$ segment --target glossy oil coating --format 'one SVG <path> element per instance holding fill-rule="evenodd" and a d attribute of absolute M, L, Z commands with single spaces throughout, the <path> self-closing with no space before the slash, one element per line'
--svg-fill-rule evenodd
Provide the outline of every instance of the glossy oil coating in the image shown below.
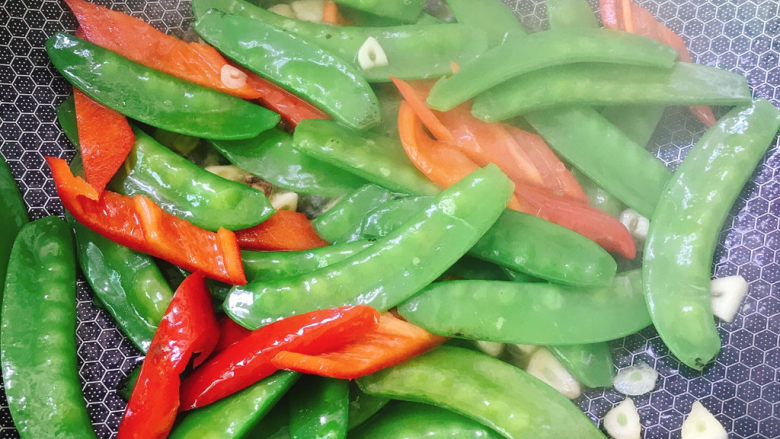
<path fill-rule="evenodd" d="M 343 198 L 330 209 L 315 219 L 313 225 L 320 236 L 331 243 L 339 243 L 355 241 L 361 239 L 362 231 L 362 222 L 367 213 L 378 206 L 384 204 L 396 196 L 389 191 L 377 185 L 368 184 L 362 187 Z"/>
<path fill-rule="evenodd" d="M 612 380 L 615 374 L 615 368 L 610 351 L 609 345 L 605 342 L 598 343 L 565 345 L 546 346 L 550 351 L 580 383 L 587 387 L 607 387 L 612 385 Z"/>
<path fill-rule="evenodd" d="M 274 279 L 279 279 L 304 273 L 328 266 L 351 257 L 372 246 L 372 242 L 364 241 L 356 241 L 347 243 L 333 245 L 305 251 L 284 251 L 276 252 L 254 251 L 242 251 L 242 258 L 246 275 L 249 280 Z"/>
<path fill-rule="evenodd" d="M 289 402 L 290 418 L 289 422 L 291 439 L 308 439 L 312 438 L 325 439 L 345 439 L 348 429 L 349 393 L 349 381 L 315 376 L 306 376 L 292 389 L 289 395 Z"/>

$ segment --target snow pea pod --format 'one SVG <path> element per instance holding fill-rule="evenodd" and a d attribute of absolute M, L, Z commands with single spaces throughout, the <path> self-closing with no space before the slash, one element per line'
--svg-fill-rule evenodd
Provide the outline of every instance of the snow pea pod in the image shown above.
<path fill-rule="evenodd" d="M 364 392 L 400 399 L 423 402 L 447 408 L 482 423 L 508 438 L 534 438 L 538 439 L 555 438 L 604 438 L 598 429 L 572 402 L 549 386 L 518 368 L 484 354 L 461 348 L 442 346 L 437 349 L 392 367 L 356 380 Z"/>
<path fill-rule="evenodd" d="M 78 372 L 75 332 L 76 328 L 76 274 L 73 244 L 70 230 L 65 222 L 55 217 L 48 217 L 26 224 L 18 234 L 11 253 L 5 284 L 5 294 L 2 305 L 2 330 L 0 334 L 2 349 L 0 353 L 5 393 L 14 423 L 22 438 L 52 438 L 56 437 L 95 438 L 81 390 Z"/>
<path fill-rule="evenodd" d="M 462 65 L 474 59 L 487 49 L 486 37 L 483 32 L 470 26 L 461 24 L 445 24 L 407 25 L 380 27 L 334 26 L 286 18 L 242 0 L 195 0 L 192 5 L 194 14 L 197 19 L 212 8 L 232 14 L 250 17 L 261 22 L 279 27 L 335 54 L 358 69 L 367 80 L 374 82 L 388 82 L 391 75 L 405 80 L 437 77 L 451 72 L 451 60 Z M 383 49 L 389 61 L 388 66 L 379 66 L 363 71 L 356 58 L 360 48 L 369 37 L 373 37 Z"/>
<path fill-rule="evenodd" d="M 373 419 L 350 435 L 350 439 L 389 439 L 428 438 L 499 439 L 504 437 L 478 422 L 448 410 L 429 405 L 406 402 L 401 402 L 390 406 L 383 410 Z"/>
<path fill-rule="evenodd" d="M 527 283 L 492 281 L 448 281 L 431 285 L 397 308 L 399 313 L 410 322 L 422 327 L 435 334 L 488 341 L 542 345 L 582 344 L 613 340 L 636 332 L 650 325 L 650 317 L 643 301 L 641 273 L 637 270 L 617 274 L 611 286 L 595 288 L 570 287 L 545 283 Z"/>
<path fill-rule="evenodd" d="M 525 118 L 550 145 L 558 153 L 597 184 L 645 217 L 650 217 L 671 174 L 662 162 L 641 146 L 635 143 L 591 107 L 578 107 L 564 110 L 552 109 L 527 114 Z"/>
<path fill-rule="evenodd" d="M 242 251 L 242 259 L 247 279 L 279 279 L 296 275 L 315 270 L 335 263 L 353 256 L 370 247 L 372 243 L 364 241 L 351 242 L 302 251 L 265 252 L 257 251 Z"/>
<path fill-rule="evenodd" d="M 508 277 L 500 266 L 478 259 L 468 256 L 464 256 L 454 264 L 444 273 L 443 278 L 454 277 L 471 280 L 508 280 Z"/>
<path fill-rule="evenodd" d="M 551 66 L 574 63 L 610 63 L 636 65 L 668 69 L 672 67 L 677 56 L 677 51 L 663 44 L 648 38 L 624 32 L 600 29 L 588 30 L 581 29 L 576 31 L 562 30 L 538 32 L 527 36 L 511 35 L 505 43 L 486 52 L 476 60 L 462 66 L 458 72 L 450 77 L 439 80 L 432 89 L 427 101 L 432 108 L 442 111 L 449 110 L 487 90 L 520 75 Z"/>
<path fill-rule="evenodd" d="M 361 425 L 387 405 L 391 401 L 387 398 L 368 394 L 360 390 L 353 380 L 350 384 L 350 395 L 348 415 L 348 430 L 350 431 Z"/>
<path fill-rule="evenodd" d="M 355 129 L 367 129 L 379 123 L 379 104 L 370 86 L 362 77 L 360 71 L 342 61 L 334 55 L 296 35 L 287 32 L 280 28 L 247 17 L 228 15 L 219 11 L 209 11 L 194 22 L 194 28 L 202 38 L 246 68 L 304 97 L 339 121 Z"/>
<path fill-rule="evenodd" d="M 767 101 L 758 98 L 750 106 L 736 107 L 705 133 L 685 158 L 666 187 L 650 222 L 650 228 L 645 246 L 643 267 L 644 289 L 648 307 L 654 324 L 665 344 L 683 363 L 695 369 L 702 369 L 720 350 L 720 341 L 713 317 L 709 291 L 712 260 L 719 232 L 734 202 L 780 127 L 780 111 Z"/>
<path fill-rule="evenodd" d="M 242 140 L 210 140 L 209 144 L 234 165 L 279 187 L 300 193 L 329 197 L 341 196 L 357 189 L 366 184 L 364 180 L 350 173 L 306 156 L 292 146 L 292 137 L 284 131 L 274 128 L 264 132 L 253 138 Z"/>
<path fill-rule="evenodd" d="M 606 107 L 601 113 L 604 117 L 624 133 L 633 141 L 639 145 L 647 148 L 650 140 L 660 121 L 666 108 L 664 105 L 625 105 L 623 106 L 614 106 Z"/>
<path fill-rule="evenodd" d="M 483 31 L 487 35 L 489 48 L 502 44 L 512 34 L 525 35 L 526 31 L 514 13 L 504 2 L 497 0 L 446 0 L 457 22 L 471 25 Z"/>
<path fill-rule="evenodd" d="M 326 212 L 315 219 L 313 225 L 319 235 L 328 242 L 335 243 L 349 242 L 359 240 L 362 234 L 361 222 L 367 212 L 396 197 L 390 191 L 375 185 L 366 185 L 344 198 Z"/>
<path fill-rule="evenodd" d="M 566 368 L 577 380 L 585 386 L 593 388 L 611 386 L 614 375 L 614 366 L 609 346 L 605 341 L 599 343 L 547 346 L 551 352 Z"/>
<path fill-rule="evenodd" d="M 273 375 L 235 394 L 202 408 L 187 413 L 171 432 L 170 439 L 229 439 L 250 436 L 246 434 L 268 413 L 294 383 L 299 379 L 299 373 L 284 371 Z"/>
<path fill-rule="evenodd" d="M 291 391 L 289 400 L 290 410 L 290 439 L 304 439 L 315 438 L 330 439 L 345 438 L 347 433 L 347 424 L 349 404 L 349 381 L 311 376 L 303 378 Z"/>
<path fill-rule="evenodd" d="M 13 176 L 4 159 L 0 154 L 0 224 L 3 224 L 0 228 L 0 300 L 2 299 L 3 291 L 3 286 L 9 257 L 14 240 L 19 231 L 28 220 L 26 208 L 20 194 Z"/>
<path fill-rule="evenodd" d="M 548 108 L 580 105 L 603 106 L 641 104 L 674 105 L 739 105 L 751 102 L 751 92 L 744 76 L 714 67 L 678 61 L 671 70 L 653 69 L 635 66 L 588 63 L 560 65 L 528 73 L 505 82 L 481 94 L 474 99 L 472 113 L 484 121 L 500 121 L 530 112 Z"/>
<path fill-rule="evenodd" d="M 98 46 L 63 33 L 57 33 L 46 42 L 46 50 L 53 64 L 68 81 L 97 101 L 123 114 L 150 125 L 179 133 L 203 138 L 238 139 L 253 137 L 278 123 L 281 117 L 272 111 L 231 96 L 187 82 L 136 63 Z"/>
<path fill-rule="evenodd" d="M 599 22 L 592 10 L 589 4 L 586 0 L 546 0 L 547 11 L 551 29 L 555 30 L 560 29 L 590 29 L 599 27 Z"/>
<path fill-rule="evenodd" d="M 379 16 L 391 18 L 402 22 L 413 23 L 417 21 L 422 12 L 425 0 L 394 1 L 378 0 L 336 0 L 337 3 Z"/>
<path fill-rule="evenodd" d="M 277 281 L 255 282 L 232 289 L 224 304 L 225 311 L 237 322 L 248 328 L 256 328 L 290 315 L 345 304 L 369 305 L 384 311 L 403 301 L 439 276 L 465 253 L 495 221 L 503 210 L 511 195 L 512 184 L 499 168 L 492 164 L 473 172 L 440 194 L 422 211 L 393 233 L 375 242 L 373 246 L 350 258 L 313 272 Z"/>
<path fill-rule="evenodd" d="M 414 194 L 431 195 L 438 194 L 441 190 L 419 171 L 411 162 L 405 153 L 398 139 L 369 132 L 361 132 L 346 127 L 336 122 L 327 120 L 308 120 L 302 122 L 297 126 L 293 137 L 294 147 L 313 158 L 317 159 L 359 176 L 370 182 L 397 192 Z"/>

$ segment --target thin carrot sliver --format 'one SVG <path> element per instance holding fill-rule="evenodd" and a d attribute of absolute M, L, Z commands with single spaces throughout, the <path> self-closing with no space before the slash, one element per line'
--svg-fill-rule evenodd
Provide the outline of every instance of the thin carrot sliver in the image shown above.
<path fill-rule="evenodd" d="M 442 123 L 432 110 L 428 107 L 425 101 L 430 90 L 429 86 L 419 82 L 413 85 L 401 79 L 391 76 L 391 79 L 403 98 L 411 107 L 413 111 L 435 138 L 439 140 L 454 142 L 454 138 L 452 132 L 446 127 Z"/>

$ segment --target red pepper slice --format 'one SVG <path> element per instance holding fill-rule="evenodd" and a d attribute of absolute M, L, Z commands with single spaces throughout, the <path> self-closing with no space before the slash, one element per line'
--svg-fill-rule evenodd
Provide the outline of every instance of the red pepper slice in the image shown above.
<path fill-rule="evenodd" d="M 244 285 L 246 281 L 237 241 L 232 231 L 221 229 L 216 233 L 205 230 L 165 212 L 150 200 L 142 196 L 132 198 L 105 190 L 99 200 L 95 190 L 82 179 L 73 175 L 66 161 L 51 157 L 46 157 L 54 178 L 58 193 L 65 207 L 76 219 L 87 227 L 114 241 L 133 249 L 165 260 L 190 271 L 200 271 L 210 278 L 228 283 Z"/>
<path fill-rule="evenodd" d="M 211 352 L 217 343 L 218 331 L 210 296 L 202 274 L 194 273 L 184 280 L 177 290 L 153 338 L 120 426 L 117 439 L 137 438 L 148 439 L 165 438 L 173 426 L 179 405 L 180 374 L 184 371 L 193 355 L 199 353 L 194 362 L 196 366 L 199 360 L 205 359 Z"/>
<path fill-rule="evenodd" d="M 276 354 L 283 350 L 313 354 L 334 350 L 344 344 L 354 340 L 377 326 L 379 316 L 376 310 L 367 306 L 346 306 L 331 309 L 319 310 L 290 317 L 273 323 L 255 330 L 249 335 L 228 347 L 208 361 L 183 380 L 181 391 L 181 410 L 189 410 L 207 405 L 241 390 L 272 374 L 276 370 L 271 361 Z"/>
<path fill-rule="evenodd" d="M 108 183 L 124 162 L 134 143 L 135 136 L 127 120 L 123 115 L 96 102 L 77 89 L 74 89 L 75 111 L 77 123 L 80 148 L 86 180 L 95 188 L 98 193 L 102 193 Z"/>
<path fill-rule="evenodd" d="M 249 330 L 241 326 L 224 314 L 218 321 L 219 327 L 219 339 L 214 350 L 215 353 L 220 352 L 231 345 L 249 335 L 252 331 Z"/>
<path fill-rule="evenodd" d="M 358 339 L 335 350 L 317 355 L 308 355 L 296 352 L 285 351 L 279 352 L 271 361 L 275 367 L 321 376 L 343 379 L 354 379 L 400 363 L 424 352 L 446 341 L 445 337 L 434 335 L 419 327 L 395 317 L 389 313 L 382 313 L 377 328 L 366 333 Z"/>
<path fill-rule="evenodd" d="M 277 251 L 292 250 L 305 250 L 327 246 L 329 243 L 320 237 L 304 214 L 286 210 L 277 210 L 271 217 L 256 226 L 235 232 L 240 248 L 244 249 Z"/>

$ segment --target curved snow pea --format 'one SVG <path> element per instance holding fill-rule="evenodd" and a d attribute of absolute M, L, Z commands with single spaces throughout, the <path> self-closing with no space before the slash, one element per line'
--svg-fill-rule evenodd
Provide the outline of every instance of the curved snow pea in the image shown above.
<path fill-rule="evenodd" d="M 662 105 L 626 105 L 624 106 L 614 106 L 606 107 L 601 113 L 605 118 L 613 124 L 637 144 L 646 148 L 663 115 L 666 107 Z"/>
<path fill-rule="evenodd" d="M 330 120 L 308 120 L 302 122 L 296 127 L 293 137 L 294 147 L 312 157 L 357 175 L 372 183 L 380 185 L 396 192 L 426 195 L 433 195 L 439 193 L 440 189 L 421 173 L 411 162 L 405 153 L 398 139 L 367 132 L 361 132 L 350 129 Z"/>
<path fill-rule="evenodd" d="M 336 0 L 337 3 L 379 16 L 391 18 L 402 22 L 413 23 L 418 20 L 423 10 L 424 0 L 413 0 L 397 2 L 382 0 Z"/>
<path fill-rule="evenodd" d="M 275 374 L 243 390 L 205 407 L 187 413 L 171 432 L 169 439 L 200 438 L 207 438 L 211 439 L 244 437 L 262 418 L 267 415 L 285 393 L 299 379 L 299 373 L 284 371 Z"/>
<path fill-rule="evenodd" d="M 422 209 L 431 202 L 432 197 L 422 196 L 423 197 L 406 196 L 402 197 L 392 197 L 381 204 L 377 203 L 369 210 L 365 210 L 359 228 L 361 237 L 368 239 L 376 239 L 387 235 L 404 223 L 411 217 Z"/>
<path fill-rule="evenodd" d="M 599 22 L 590 6 L 586 0 L 547 0 L 546 2 L 550 28 L 554 30 L 561 29 L 590 29 L 599 27 Z"/>
<path fill-rule="evenodd" d="M 450 411 L 430 405 L 406 402 L 402 402 L 388 407 L 380 412 L 376 417 L 355 431 L 349 438 L 362 439 L 398 439 L 432 437 L 432 438 L 499 439 L 504 437 L 480 423 Z"/>
<path fill-rule="evenodd" d="M 426 24 L 379 27 L 334 26 L 286 18 L 242 0 L 195 0 L 192 5 L 195 17 L 199 18 L 212 8 L 232 14 L 249 17 L 280 28 L 297 35 L 337 55 L 354 66 L 368 80 L 374 82 L 388 82 L 390 76 L 407 79 L 434 78 L 451 72 L 451 60 L 461 65 L 469 62 L 487 50 L 486 38 L 483 32 L 470 26 L 461 24 Z M 357 55 L 360 48 L 369 37 L 373 37 L 383 49 L 389 61 L 389 65 L 363 70 L 357 61 Z"/>
<path fill-rule="evenodd" d="M 601 343 L 546 346 L 550 351 L 566 368 L 577 380 L 585 386 L 593 388 L 611 386 L 614 375 L 614 366 L 609 346 L 606 342 L 599 342 Z"/>
<path fill-rule="evenodd" d="M 387 405 L 390 400 L 386 398 L 368 394 L 360 390 L 358 386 L 352 380 L 350 383 L 350 396 L 348 414 L 348 429 L 349 431 L 361 425 Z"/>
<path fill-rule="evenodd" d="M 618 219 L 624 208 L 623 203 L 615 197 L 606 191 L 576 168 L 572 168 L 571 172 L 582 188 L 589 200 L 588 204 L 603 211 Z"/>
<path fill-rule="evenodd" d="M 362 230 L 361 223 L 366 213 L 392 199 L 394 195 L 388 190 L 375 185 L 366 185 L 347 196 L 313 221 L 313 225 L 318 234 L 328 242 L 335 243 L 351 242 L 361 238 Z"/>
<path fill-rule="evenodd" d="M 587 63 L 560 65 L 530 72 L 500 84 L 474 98 L 472 109 L 474 116 L 486 121 L 500 121 L 530 112 L 549 108 L 582 105 L 602 106 L 644 104 L 677 105 L 739 105 L 749 103 L 752 95 L 744 76 L 714 67 L 678 61 L 671 70 L 653 69 L 639 66 Z"/>
<path fill-rule="evenodd" d="M 595 425 L 572 402 L 549 386 L 518 368 L 484 354 L 466 349 L 444 346 L 415 358 L 408 361 L 357 380 L 358 385 L 367 393 L 405 400 L 424 402 L 449 409 L 480 422 L 508 438 L 534 438 L 538 439 L 575 437 L 583 439 L 604 437 Z"/>
<path fill-rule="evenodd" d="M 1 361 L 6 396 L 14 423 L 22 438 L 95 437 L 81 391 L 78 370 L 75 334 L 76 326 L 76 274 L 73 244 L 70 230 L 65 222 L 55 217 L 48 217 L 26 224 L 18 234 L 11 253 L 5 285 L 5 295 L 2 302 Z"/>
<path fill-rule="evenodd" d="M 352 257 L 317 271 L 277 281 L 252 283 L 242 287 L 234 287 L 223 306 L 233 320 L 249 328 L 257 328 L 283 317 L 316 309 L 345 304 L 370 305 L 379 310 L 386 310 L 401 302 L 438 277 L 468 250 L 499 216 L 511 196 L 512 184 L 499 168 L 491 164 L 470 174 L 443 192 L 422 211 L 393 233 L 376 241 L 374 245 Z"/>
<path fill-rule="evenodd" d="M 286 395 L 244 436 L 247 438 L 279 439 L 290 439 L 289 422 L 289 415 L 288 402 L 289 398 Z"/>
<path fill-rule="evenodd" d="M 489 48 L 503 44 L 510 34 L 525 35 L 526 31 L 514 13 L 504 2 L 492 0 L 445 0 L 449 7 L 458 22 L 471 25 L 483 31 L 487 36 Z"/>
<path fill-rule="evenodd" d="M 279 115 L 258 105 L 170 76 L 124 58 L 108 50 L 64 33 L 57 33 L 46 42 L 46 50 L 53 64 L 68 81 L 95 100 L 121 113 L 150 125 L 183 134 L 206 138 L 237 139 L 253 137 L 263 131 L 276 125 L 280 119 Z"/>
<path fill-rule="evenodd" d="M 3 288 L 8 260 L 14 241 L 19 231 L 28 220 L 26 208 L 16 184 L 15 180 L 2 155 L 0 155 L 0 224 L 3 224 L 0 228 L 0 301 L 2 298 L 3 292 Z"/>
<path fill-rule="evenodd" d="M 505 267 L 500 267 L 506 278 L 511 281 L 516 282 L 532 282 L 539 281 L 539 279 L 523 273 L 515 271 Z M 473 280 L 479 280 L 478 278 Z"/>
<path fill-rule="evenodd" d="M 651 216 L 665 185 L 669 180 L 671 173 L 662 162 L 644 148 L 636 144 L 596 111 L 586 106 L 562 110 L 552 109 L 527 114 L 525 118 L 548 143 L 555 151 L 599 185 L 631 208 L 646 217 Z"/>
<path fill-rule="evenodd" d="M 709 291 L 712 260 L 719 232 L 734 202 L 780 127 L 780 111 L 767 101 L 759 99 L 748 106 L 735 108 L 705 133 L 686 157 L 667 186 L 651 219 L 644 254 L 643 274 L 645 295 L 653 323 L 667 346 L 685 364 L 695 369 L 701 370 L 720 350 L 720 341 L 713 317 Z"/>
<path fill-rule="evenodd" d="M 364 180 L 350 173 L 309 157 L 292 147 L 292 136 L 278 129 L 272 128 L 251 139 L 239 140 L 210 140 L 209 144 L 234 165 L 279 187 L 300 193 L 329 197 L 341 196 L 355 190 L 366 184 Z"/>
<path fill-rule="evenodd" d="M 444 273 L 443 277 L 446 278 L 452 276 L 470 280 L 509 280 L 502 268 L 494 264 L 468 256 L 464 256 L 454 264 Z"/>
<path fill-rule="evenodd" d="M 289 402 L 290 408 L 289 422 L 291 439 L 298 439 L 321 438 L 326 439 L 345 438 L 347 433 L 347 424 L 349 404 L 349 381 L 313 376 L 307 376 L 302 380 L 291 390 Z"/>
<path fill-rule="evenodd" d="M 537 345 L 584 344 L 616 339 L 636 332 L 650 325 L 650 317 L 643 302 L 641 274 L 638 270 L 618 274 L 610 287 L 592 288 L 569 287 L 545 283 L 527 283 L 492 281 L 448 281 L 431 285 L 398 307 L 399 314 L 409 321 L 435 334 L 478 340 Z"/>
<path fill-rule="evenodd" d="M 458 73 L 438 81 L 431 90 L 427 102 L 434 110 L 446 111 L 491 88 L 520 75 L 551 66 L 581 62 L 626 64 L 670 69 L 678 55 L 676 50 L 654 40 L 625 32 L 599 29 L 579 29 L 575 31 L 563 30 L 538 32 L 527 36 L 511 35 L 503 45 L 493 48 L 471 63 L 462 65 Z"/>
<path fill-rule="evenodd" d="M 247 17 L 228 15 L 219 11 L 209 11 L 197 20 L 193 27 L 202 38 L 246 68 L 304 97 L 341 122 L 356 129 L 367 129 L 379 123 L 379 107 L 377 99 L 370 86 L 362 77 L 360 71 L 328 52 L 298 36 L 287 32 L 280 28 Z"/>

